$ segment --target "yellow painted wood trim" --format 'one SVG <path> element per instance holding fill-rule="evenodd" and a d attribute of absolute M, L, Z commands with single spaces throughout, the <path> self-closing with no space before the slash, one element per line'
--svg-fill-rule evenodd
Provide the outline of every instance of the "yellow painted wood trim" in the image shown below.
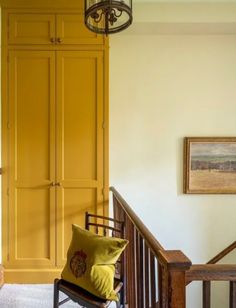
<path fill-rule="evenodd" d="M 52 284 L 55 278 L 60 278 L 62 269 L 41 269 L 37 270 L 33 269 L 24 269 L 20 270 L 16 269 L 5 269 L 4 274 L 4 283 L 45 283 L 45 284 L 49 283 Z"/>
<path fill-rule="evenodd" d="M 68 8 L 63 8 L 57 7 L 59 8 L 54 7 L 50 8 L 51 7 L 38 7 L 34 6 L 36 7 L 27 7 L 23 8 L 19 7 L 2 7 L 2 10 L 7 11 L 7 12 L 12 14 L 16 13 L 23 13 L 46 14 L 83 14 L 84 10 L 80 8 L 74 8 L 66 7 Z"/>
<path fill-rule="evenodd" d="M 18 14 L 8 14 L 8 44 L 33 44 L 52 45 L 51 39 L 56 37 L 55 28 L 55 21 L 56 17 L 55 14 L 26 14 L 16 13 Z M 20 25 L 24 24 L 27 23 L 27 35 L 25 36 L 19 33 Z M 36 28 L 40 33 L 34 32 Z M 28 32 L 29 30 L 34 31 L 29 34 Z M 41 33 L 42 28 L 44 29 L 44 33 Z M 44 25 L 44 27 L 41 26 Z"/>
<path fill-rule="evenodd" d="M 65 9 L 74 8 L 78 8 L 82 9 L 84 5 L 84 4 L 83 0 L 69 0 L 71 1 L 65 0 L 54 0 L 50 1 L 46 0 L 34 1 L 36 0 L 0 0 L 0 5 L 5 8 L 61 8 Z"/>
<path fill-rule="evenodd" d="M 8 114 L 8 106 L 9 102 L 7 86 L 8 86 L 8 54 L 10 50 L 33 50 L 37 51 L 40 50 L 57 51 L 61 50 L 102 51 L 104 54 L 104 64 L 103 68 L 104 74 L 103 79 L 104 83 L 103 87 L 104 91 L 103 95 L 104 113 L 104 118 L 106 123 L 104 131 L 104 164 L 103 169 L 105 178 L 103 182 L 99 187 L 103 185 L 105 189 L 104 202 L 105 207 L 104 212 L 108 216 L 108 188 L 109 184 L 108 157 L 108 131 L 109 127 L 108 118 L 109 110 L 108 106 L 109 100 L 108 94 L 109 68 L 108 64 L 109 60 L 108 38 L 105 38 L 104 44 L 92 45 L 88 44 L 60 46 L 47 46 L 37 45 L 33 46 L 29 45 L 7 45 L 7 16 L 9 12 L 24 12 L 22 8 L 26 8 L 28 12 L 42 12 L 65 13 L 76 12 L 82 12 L 82 8 L 78 6 L 78 0 L 69 2 L 65 1 L 57 1 L 49 6 L 47 1 L 42 1 L 35 6 L 35 1 L 4 0 L 0 0 L 0 4 L 3 8 L 2 13 L 2 84 L 2 165 L 2 174 L 2 228 L 3 238 L 2 247 L 3 263 L 10 266 L 9 262 L 9 204 L 7 190 L 8 192 L 9 170 L 9 145 Z M 60 277 L 61 269 L 54 268 L 52 269 L 14 269 L 11 264 L 12 269 L 6 269 L 4 281 L 12 283 L 51 283 L 55 277 Z M 76 1 L 76 8 L 74 5 Z"/>
<path fill-rule="evenodd" d="M 104 210 L 104 216 L 109 216 L 109 40 L 107 36 L 105 39 L 104 64 L 104 119 L 105 123 L 104 128 L 104 178 L 104 194 L 103 198 Z"/>
<path fill-rule="evenodd" d="M 104 216 L 109 216 L 109 164 L 109 132 L 110 128 L 109 123 L 109 62 L 110 64 L 109 57 L 109 37 L 105 37 L 104 40 L 104 48 L 105 46 L 104 53 L 104 101 L 104 122 L 105 120 L 104 136 L 103 141 L 104 139 L 104 149 L 103 153 L 104 157 L 104 176 L 103 180 L 104 194 L 103 200 L 104 208 Z"/>
<path fill-rule="evenodd" d="M 105 35 L 96 34 L 88 30 L 84 24 L 83 17 L 83 10 L 70 9 L 66 11 L 65 10 L 51 9 L 30 9 L 2 9 L 7 14 L 8 34 L 8 47 L 14 49 L 19 47 L 21 48 L 26 45 L 30 48 L 34 48 L 38 49 L 40 44 L 42 48 L 48 47 L 51 50 L 61 50 L 71 48 L 77 50 L 77 47 L 83 46 L 82 48 L 88 49 L 92 46 L 104 46 Z M 43 22 L 48 26 L 48 30 L 44 31 L 44 35 L 41 33 L 37 33 L 32 32 L 29 36 L 28 30 L 26 36 L 19 35 L 18 30 L 18 26 L 26 21 L 29 22 L 30 29 L 33 30 Z M 71 22 L 77 22 L 78 28 L 73 27 L 75 32 L 71 35 L 68 35 L 67 25 Z M 56 40 L 60 38 L 63 42 L 59 44 Z M 67 30 L 64 34 L 64 26 Z M 54 42 L 50 41 L 54 38 Z"/>
<path fill-rule="evenodd" d="M 61 51 L 65 50 L 76 51 L 101 51 L 106 50 L 106 47 L 102 44 L 85 45 L 83 44 L 75 46 L 76 45 L 67 45 L 61 46 L 63 45 L 56 47 L 57 46 L 43 45 L 38 44 L 36 45 L 10 45 L 8 46 L 8 50 L 27 50 L 36 50 L 34 51 L 42 50 Z"/>
<path fill-rule="evenodd" d="M 4 282 L 4 269 L 2 265 L 0 265 L 0 288 L 3 286 Z"/>
<path fill-rule="evenodd" d="M 9 211 L 8 188 L 9 164 L 8 155 L 9 151 L 9 147 L 8 142 L 9 142 L 8 131 L 8 96 L 7 83 L 8 79 L 7 64 L 8 66 L 7 59 L 7 53 L 8 53 L 6 44 L 7 44 L 7 17 L 5 11 L 2 14 L 2 56 L 1 79 L 2 87 L 1 91 L 2 105 L 2 166 L 3 170 L 2 177 L 2 254 L 3 262 L 7 261 L 9 252 L 9 239 L 8 235 L 9 221 L 9 216 L 8 209 Z"/>

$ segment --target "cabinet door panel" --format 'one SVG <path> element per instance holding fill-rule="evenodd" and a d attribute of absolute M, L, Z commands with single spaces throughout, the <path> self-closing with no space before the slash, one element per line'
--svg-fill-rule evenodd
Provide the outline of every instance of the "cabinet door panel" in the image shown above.
<path fill-rule="evenodd" d="M 84 18 L 82 14 L 60 14 L 62 15 L 57 15 L 57 37 L 62 39 L 62 43 L 60 44 L 103 44 L 103 36 L 92 32 L 87 29 L 84 23 Z"/>
<path fill-rule="evenodd" d="M 55 38 L 55 15 L 39 14 L 9 14 L 9 44 L 51 44 L 51 38 Z"/>
<path fill-rule="evenodd" d="M 16 188 L 16 193 L 17 201 L 15 205 L 15 210 L 17 226 L 16 232 L 17 244 L 17 260 L 23 260 L 27 259 L 36 260 L 50 259 L 50 248 L 48 240 L 50 237 L 50 226 L 48 222 L 48 217 L 50 217 L 50 207 L 48 206 L 50 203 L 50 193 L 49 189 Z"/>
<path fill-rule="evenodd" d="M 9 112 L 10 116 L 9 120 L 10 126 L 10 166 L 11 170 L 9 186 L 10 190 L 9 205 L 9 248 L 10 264 L 17 268 L 28 267 L 37 268 L 43 265 L 48 266 L 55 264 L 55 188 L 50 184 L 55 178 L 55 75 L 55 53 L 44 51 L 10 51 L 9 76 L 10 82 L 9 86 L 10 100 Z"/>
<path fill-rule="evenodd" d="M 62 250 L 63 256 L 63 260 L 66 260 L 66 253 L 69 246 L 71 240 L 72 230 L 72 224 L 76 224 L 84 227 L 85 219 L 85 211 L 94 212 L 96 211 L 96 203 L 97 198 L 96 193 L 96 188 L 75 188 L 77 189 L 71 188 L 63 188 L 63 200 L 64 206 L 62 210 L 62 219 L 63 223 L 62 228 L 62 234 L 65 236 L 62 239 L 62 243 L 63 245 Z"/>
<path fill-rule="evenodd" d="M 58 190 L 58 221 L 58 259 L 61 265 L 65 260 L 65 256 L 71 236 L 71 222 L 84 226 L 84 211 L 97 212 L 103 207 L 103 197 L 102 193 L 103 185 L 103 83 L 103 52 L 86 52 L 78 51 L 64 52 L 62 51 L 57 53 L 57 62 L 58 76 L 57 87 L 58 91 L 57 126 L 57 177 L 62 186 Z"/>

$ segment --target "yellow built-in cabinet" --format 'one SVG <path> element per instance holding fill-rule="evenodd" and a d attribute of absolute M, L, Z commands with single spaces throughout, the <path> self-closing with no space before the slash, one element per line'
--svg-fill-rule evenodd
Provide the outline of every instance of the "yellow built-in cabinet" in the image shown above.
<path fill-rule="evenodd" d="M 80 44 L 103 44 L 103 36 L 97 35 L 86 28 L 83 23 L 83 15 L 78 13 L 62 14 L 23 13 L 9 13 L 9 44 Z"/>
<path fill-rule="evenodd" d="M 54 10 L 29 10 L 25 9 L 3 9 L 3 66 L 2 70 L 3 88 L 2 94 L 3 114 L 2 134 L 3 158 L 3 188 L 2 192 L 3 208 L 3 262 L 6 282 L 35 283 L 52 282 L 53 278 L 58 276 L 66 259 L 66 252 L 70 241 L 72 222 L 84 226 L 84 212 L 89 211 L 101 214 L 106 213 L 108 184 L 107 173 L 107 130 L 108 126 L 107 89 L 107 40 L 88 31 L 83 24 L 83 16 L 81 12 L 66 12 Z"/>

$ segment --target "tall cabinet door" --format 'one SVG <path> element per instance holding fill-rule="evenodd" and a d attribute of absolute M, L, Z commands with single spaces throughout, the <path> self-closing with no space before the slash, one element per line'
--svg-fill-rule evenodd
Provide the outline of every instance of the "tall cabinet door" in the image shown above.
<path fill-rule="evenodd" d="M 71 226 L 73 223 L 84 227 L 84 217 L 85 211 L 93 212 L 103 214 L 103 117 L 103 52 L 95 51 L 58 51 L 57 56 L 57 148 L 57 212 L 58 232 L 57 230 L 58 265 L 60 266 L 66 261 L 66 252 L 68 248 L 72 232 Z"/>
<path fill-rule="evenodd" d="M 47 51 L 10 51 L 9 64 L 9 167 L 9 192 L 8 221 L 8 241 L 3 251 L 8 251 L 8 256 L 4 263 L 5 268 L 18 269 L 30 269 L 33 275 L 34 270 L 42 268 L 49 268 L 55 266 L 55 188 L 52 183 L 55 179 L 55 52 Z M 17 277 L 17 273 L 13 271 L 15 276 L 15 281 L 24 281 L 24 273 L 20 272 L 21 278 Z"/>

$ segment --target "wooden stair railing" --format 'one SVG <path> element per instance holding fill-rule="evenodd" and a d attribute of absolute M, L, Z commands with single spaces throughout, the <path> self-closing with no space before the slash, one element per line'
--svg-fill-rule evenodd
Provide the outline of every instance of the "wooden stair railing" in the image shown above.
<path fill-rule="evenodd" d="M 206 263 L 208 264 L 214 264 L 218 262 L 231 252 L 236 248 L 236 241 L 234 241 L 234 242 L 219 253 L 213 258 Z"/>
<path fill-rule="evenodd" d="M 230 286 L 229 291 L 230 301 L 230 308 L 236 308 L 236 265 L 232 265 L 216 264 L 218 262 L 231 252 L 236 248 L 236 241 L 235 241 L 219 253 L 213 258 L 206 263 L 208 264 L 200 265 L 192 265 L 190 269 L 186 274 L 186 282 L 187 284 L 194 280 L 199 280 L 203 281 L 203 293 L 202 291 L 203 296 L 202 300 L 203 304 L 203 308 L 211 308 L 211 281 L 229 281 Z"/>
<path fill-rule="evenodd" d="M 151 233 L 118 192 L 112 186 L 110 190 L 113 194 L 113 214 L 115 219 L 124 222 L 124 237 L 130 241 L 124 255 L 125 262 L 124 288 L 125 290 L 125 307 L 132 308 L 186 308 L 186 286 L 193 281 L 203 281 L 203 308 L 210 308 L 211 281 L 229 281 L 230 285 L 230 308 L 236 308 L 236 265 L 215 264 L 236 248 L 236 242 L 233 243 L 213 258 L 206 264 L 197 265 L 199 264 L 192 265 L 190 260 L 179 250 L 165 250 L 162 246 Z"/>
<path fill-rule="evenodd" d="M 230 303 L 229 308 L 236 308 L 236 265 L 222 264 L 202 264 L 200 265 L 192 265 L 190 269 L 186 273 L 186 283 L 194 281 L 203 281 L 203 308 L 211 308 L 211 281 L 229 281 L 230 287 Z"/>
<path fill-rule="evenodd" d="M 133 308 L 186 308 L 185 300 L 186 280 L 185 273 L 191 267 L 191 262 L 181 251 L 177 250 L 169 251 L 164 249 L 126 202 L 114 188 L 110 188 L 113 194 L 113 214 L 115 219 L 124 222 L 124 230 L 125 238 L 129 240 L 129 244 L 126 249 L 124 257 L 126 261 L 124 282 L 126 307 Z"/>

